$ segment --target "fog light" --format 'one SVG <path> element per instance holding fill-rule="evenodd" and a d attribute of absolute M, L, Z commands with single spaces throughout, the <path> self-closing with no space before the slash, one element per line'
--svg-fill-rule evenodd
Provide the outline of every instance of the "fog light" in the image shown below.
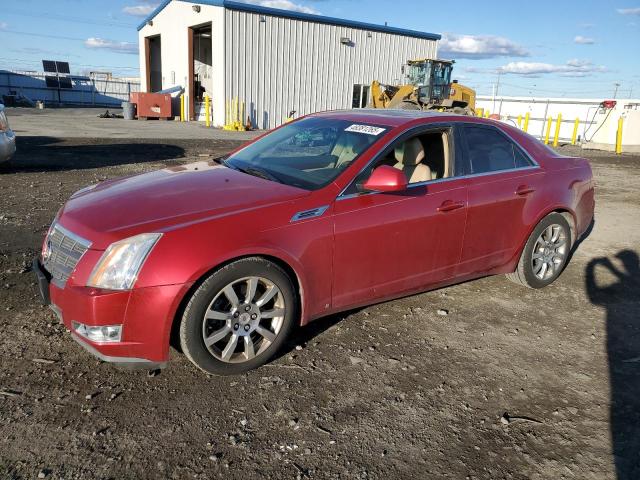
<path fill-rule="evenodd" d="M 122 333 L 122 325 L 98 326 L 90 326 L 74 321 L 72 324 L 73 330 L 79 335 L 93 342 L 120 342 Z"/>

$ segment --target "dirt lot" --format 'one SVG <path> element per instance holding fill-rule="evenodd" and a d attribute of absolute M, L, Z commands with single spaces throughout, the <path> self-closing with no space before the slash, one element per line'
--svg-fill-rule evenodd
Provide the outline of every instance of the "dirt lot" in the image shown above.
<path fill-rule="evenodd" d="M 36 286 L 28 267 L 56 210 L 73 191 L 98 180 L 146 171 L 227 151 L 234 143 L 228 140 L 118 140 L 19 136 L 18 158 L 0 174 L 0 478 L 111 479 L 146 478 L 333 478 L 640 479 L 640 279 L 640 194 L 637 187 L 640 170 L 640 158 L 588 152 L 598 182 L 596 226 L 591 236 L 581 244 L 564 274 L 552 287 L 542 291 L 525 290 L 500 277 L 483 279 L 321 320 L 297 332 L 284 353 L 269 365 L 239 377 L 208 378 L 175 351 L 169 368 L 154 376 L 142 371 L 121 371 L 93 359 L 71 339 L 50 311 L 38 304 Z"/>

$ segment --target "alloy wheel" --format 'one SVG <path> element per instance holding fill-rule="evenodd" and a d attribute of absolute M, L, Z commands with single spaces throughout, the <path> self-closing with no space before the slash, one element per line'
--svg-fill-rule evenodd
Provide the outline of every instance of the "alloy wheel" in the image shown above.
<path fill-rule="evenodd" d="M 568 250 L 567 239 L 567 234 L 564 227 L 558 224 L 552 224 L 545 228 L 536 240 L 532 253 L 532 265 L 534 274 L 538 279 L 543 280 L 549 279 L 559 273 L 566 259 Z"/>
<path fill-rule="evenodd" d="M 217 293 L 205 312 L 202 325 L 202 338 L 207 349 L 216 359 L 230 363 L 242 363 L 257 357 L 273 343 L 283 326 L 286 308 L 282 292 L 272 281 L 262 277 L 252 276 L 239 279 L 230 283 Z"/>

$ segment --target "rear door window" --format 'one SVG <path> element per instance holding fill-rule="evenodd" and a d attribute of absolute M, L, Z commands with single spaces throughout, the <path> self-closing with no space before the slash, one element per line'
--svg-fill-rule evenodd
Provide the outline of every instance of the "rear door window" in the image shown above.
<path fill-rule="evenodd" d="M 495 172 L 532 166 L 533 164 L 530 160 L 515 143 L 495 128 L 488 126 L 484 126 L 466 125 L 463 130 L 466 141 L 469 165 L 472 174 Z"/>

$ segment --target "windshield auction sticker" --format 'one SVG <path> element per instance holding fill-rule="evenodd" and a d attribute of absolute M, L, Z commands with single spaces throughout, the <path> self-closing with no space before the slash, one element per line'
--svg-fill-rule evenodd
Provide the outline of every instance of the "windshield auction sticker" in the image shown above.
<path fill-rule="evenodd" d="M 387 129 L 366 125 L 353 124 L 344 130 L 350 132 L 362 133 L 376 136 L 385 131 Z"/>

